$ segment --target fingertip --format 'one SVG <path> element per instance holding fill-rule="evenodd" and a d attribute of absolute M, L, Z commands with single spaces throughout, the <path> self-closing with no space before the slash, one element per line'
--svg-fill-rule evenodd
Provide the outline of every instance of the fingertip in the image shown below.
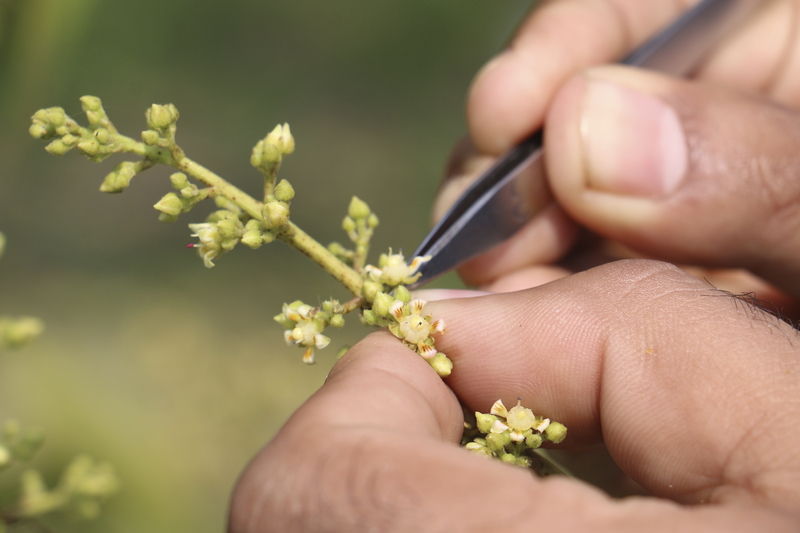
<path fill-rule="evenodd" d="M 543 107 L 546 103 L 542 97 L 541 79 L 535 67 L 520 50 L 509 48 L 494 58 L 479 71 L 470 89 L 467 107 L 467 114 L 471 135 L 478 149 L 485 154 L 498 155 L 506 151 L 527 134 L 534 130 L 541 121 Z"/>

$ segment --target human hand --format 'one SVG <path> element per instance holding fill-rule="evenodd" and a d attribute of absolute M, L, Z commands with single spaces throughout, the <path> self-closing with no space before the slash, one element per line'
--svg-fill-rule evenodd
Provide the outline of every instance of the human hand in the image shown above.
<path fill-rule="evenodd" d="M 230 533 L 313 532 L 552 531 L 653 531 L 797 531 L 800 524 L 800 366 L 797 332 L 785 323 L 665 263 L 622 260 L 524 291 L 466 299 L 431 302 L 426 308 L 448 323 L 448 331 L 437 343 L 455 361 L 455 371 L 444 384 L 425 362 L 386 332 L 375 333 L 351 349 L 335 367 L 325 385 L 293 417 L 244 472 L 233 497 L 229 529 Z M 486 459 L 457 447 L 463 421 L 456 394 L 471 408 L 486 411 L 498 397 L 512 405 L 518 396 L 538 414 L 554 417 L 569 427 L 568 439 L 560 445 L 579 448 L 602 440 L 617 464 L 655 497 L 614 500 L 589 485 L 566 477 L 535 478 L 527 470 Z"/>
<path fill-rule="evenodd" d="M 710 268 L 743 268 L 755 273 L 793 297 L 800 295 L 800 244 L 798 198 L 800 194 L 800 113 L 800 46 L 794 22 L 800 17 L 800 2 L 789 0 L 768 1 L 743 28 L 720 44 L 690 82 L 621 66 L 591 67 L 618 59 L 680 13 L 689 2 L 621 0 L 590 2 L 583 0 L 552 0 L 539 7 L 520 28 L 510 47 L 486 66 L 478 76 L 471 91 L 468 110 L 474 149 L 462 149 L 448 171 L 454 178 L 442 188 L 435 212 L 439 216 L 480 167 L 544 123 L 546 162 L 551 188 L 558 202 L 503 245 L 464 266 L 460 271 L 466 282 L 495 291 L 514 290 L 564 275 L 568 270 L 550 267 L 570 252 L 574 261 L 576 228 L 580 226 L 606 239 L 600 244 L 606 258 L 642 256 Z M 789 300 L 762 282 L 738 273 L 702 270 L 695 273 L 731 290 L 755 290 L 758 296 L 785 307 Z"/>

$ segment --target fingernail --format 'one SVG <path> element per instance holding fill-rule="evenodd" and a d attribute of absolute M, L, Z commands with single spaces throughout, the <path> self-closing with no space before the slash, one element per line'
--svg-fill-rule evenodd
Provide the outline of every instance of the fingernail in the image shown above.
<path fill-rule="evenodd" d="M 679 186 L 687 170 L 688 154 L 684 132 L 677 113 L 660 99 L 607 81 L 589 80 L 583 97 L 580 126 L 589 188 L 623 195 L 655 197 L 668 195 Z"/>
<path fill-rule="evenodd" d="M 428 301 L 432 301 L 467 298 L 471 298 L 488 295 L 493 293 L 483 291 L 460 289 L 422 289 L 413 291 L 414 297 Z"/>

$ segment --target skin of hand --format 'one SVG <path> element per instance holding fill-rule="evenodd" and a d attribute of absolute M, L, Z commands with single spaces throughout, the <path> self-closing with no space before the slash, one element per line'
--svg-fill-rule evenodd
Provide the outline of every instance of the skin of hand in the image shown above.
<path fill-rule="evenodd" d="M 537 127 L 545 124 L 548 177 L 557 203 L 508 242 L 459 271 L 468 282 L 502 294 L 432 302 L 425 307 L 449 326 L 437 344 L 455 363 L 454 373 L 443 383 L 421 359 L 386 333 L 373 334 L 353 348 L 335 367 L 327 381 L 248 466 L 237 485 L 231 505 L 229 532 L 526 531 L 797 531 L 800 525 L 800 337 L 790 325 L 674 266 L 646 260 L 616 261 L 563 278 L 572 270 L 555 264 L 576 249 L 586 231 L 596 235 L 603 258 L 644 256 L 701 266 L 691 272 L 782 305 L 799 295 L 800 147 L 800 1 L 766 1 L 757 15 L 716 49 L 691 81 L 615 66 L 597 66 L 622 56 L 694 2 L 673 0 L 553 0 L 543 2 L 520 28 L 510 47 L 481 71 L 472 88 L 468 109 L 472 139 L 455 158 L 436 207 L 440 214 L 478 170 Z M 614 500 L 589 485 L 567 478 L 537 479 L 524 470 L 486 460 L 457 447 L 463 421 L 457 398 L 474 410 L 486 411 L 497 398 L 511 406 L 519 396 L 535 412 L 563 422 L 570 432 L 562 446 L 578 449 L 602 442 L 622 470 L 653 495 Z"/>
<path fill-rule="evenodd" d="M 673 18 L 692 2 L 617 0 L 558 0 L 543 3 L 521 27 L 507 49 L 480 71 L 467 101 L 472 143 L 457 150 L 437 202 L 435 217 L 439 216 L 482 167 L 544 123 L 546 163 L 550 186 L 557 202 L 507 242 L 459 270 L 466 282 L 493 291 L 514 290 L 545 282 L 574 270 L 552 266 L 570 252 L 575 255 L 576 227 L 602 237 L 603 262 L 618 257 L 647 257 L 703 267 L 695 273 L 733 291 L 755 291 L 759 297 L 785 308 L 798 294 L 800 227 L 800 113 L 800 2 L 793 0 L 766 1 L 741 29 L 720 43 L 690 81 L 620 66 L 596 66 L 619 58 Z M 746 269 L 769 283 L 739 273 L 721 272 L 719 268 Z"/>
<path fill-rule="evenodd" d="M 448 322 L 447 332 L 436 344 L 452 358 L 456 368 L 445 385 L 423 360 L 384 331 L 368 336 L 337 363 L 324 386 L 296 413 L 247 468 L 234 493 L 229 532 L 432 532 L 447 531 L 672 532 L 798 531 L 800 517 L 800 336 L 789 325 L 674 267 L 655 261 L 629 260 L 608 264 L 524 291 L 428 303 L 432 313 Z M 616 463 L 654 496 L 613 499 L 588 484 L 564 477 L 537 478 L 525 470 L 480 457 L 456 446 L 464 423 L 456 395 L 471 408 L 486 412 L 498 397 L 512 405 L 518 396 L 537 413 L 562 421 L 570 430 L 562 446 L 577 448 L 603 441 Z"/>

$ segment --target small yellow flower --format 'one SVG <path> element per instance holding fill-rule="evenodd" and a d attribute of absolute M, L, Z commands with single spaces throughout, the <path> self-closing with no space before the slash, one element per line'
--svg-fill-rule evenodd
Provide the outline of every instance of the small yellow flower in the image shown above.
<path fill-rule="evenodd" d="M 537 422 L 536 416 L 534 414 L 530 409 L 522 407 L 520 402 L 518 405 L 510 409 L 506 417 L 507 424 L 513 429 L 521 431 L 532 428 Z"/>
<path fill-rule="evenodd" d="M 200 240 L 200 244 L 189 245 L 189 247 L 197 248 L 199 254 L 203 259 L 204 263 L 207 268 L 212 268 L 214 265 L 213 260 L 217 258 L 222 253 L 221 238 L 216 224 L 210 223 L 198 223 L 196 224 L 189 224 L 189 228 L 194 232 L 191 236 L 196 237 Z"/>
<path fill-rule="evenodd" d="M 284 339 L 288 345 L 299 345 L 306 348 L 303 357 L 303 362 L 312 365 L 315 361 L 315 351 L 327 347 L 331 339 L 320 332 L 325 325 L 314 319 L 312 312 L 313 308 L 306 304 L 298 303 L 290 305 L 284 303 L 279 322 L 288 325 L 295 324 L 284 331 Z M 289 322 L 284 322 L 285 318 Z"/>
<path fill-rule="evenodd" d="M 415 257 L 408 265 L 406 262 L 402 253 L 392 254 L 390 249 L 390 254 L 382 254 L 379 263 L 379 268 L 372 265 L 367 265 L 365 270 L 372 280 L 393 287 L 410 284 L 416 281 L 422 274 L 417 272 L 421 265 L 430 260 L 430 256 L 422 257 Z"/>

